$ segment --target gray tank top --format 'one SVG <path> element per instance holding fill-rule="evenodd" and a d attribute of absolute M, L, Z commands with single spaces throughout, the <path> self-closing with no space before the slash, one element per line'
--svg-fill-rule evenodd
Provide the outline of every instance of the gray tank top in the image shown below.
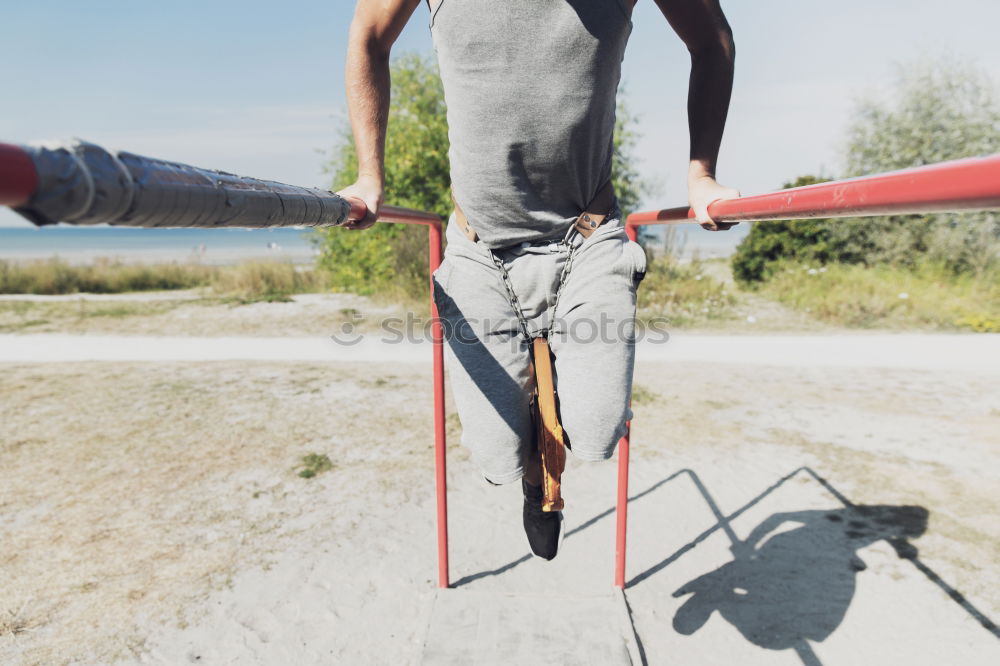
<path fill-rule="evenodd" d="M 449 156 L 454 197 L 485 245 L 494 249 L 563 236 L 610 176 L 617 90 L 623 56 L 631 28 L 631 0 L 430 0 L 432 34 L 444 86 L 450 142 Z"/>

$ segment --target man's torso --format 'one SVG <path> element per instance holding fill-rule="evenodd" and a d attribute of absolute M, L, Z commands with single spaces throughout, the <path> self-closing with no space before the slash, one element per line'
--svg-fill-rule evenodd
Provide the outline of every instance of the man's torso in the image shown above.
<path fill-rule="evenodd" d="M 629 0 L 430 0 L 432 31 L 448 107 L 452 183 L 455 198 L 484 243 L 495 249 L 522 242 L 561 237 L 610 176 L 616 97 L 622 59 L 631 29 Z"/>

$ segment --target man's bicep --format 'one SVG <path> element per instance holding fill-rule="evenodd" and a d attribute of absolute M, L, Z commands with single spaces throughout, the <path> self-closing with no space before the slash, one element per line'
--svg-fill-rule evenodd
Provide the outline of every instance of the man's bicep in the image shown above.
<path fill-rule="evenodd" d="M 378 46 L 387 53 L 422 0 L 358 0 L 351 28 L 352 33 L 361 36 L 363 40 Z"/>
<path fill-rule="evenodd" d="M 731 46 L 732 33 L 718 0 L 654 0 L 671 26 L 690 51 L 694 52 L 709 48 L 716 48 L 721 44 Z"/>

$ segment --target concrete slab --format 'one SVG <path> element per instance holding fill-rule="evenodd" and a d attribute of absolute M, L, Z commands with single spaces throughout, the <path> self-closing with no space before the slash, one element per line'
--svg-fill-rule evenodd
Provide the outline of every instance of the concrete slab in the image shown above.
<path fill-rule="evenodd" d="M 919 538 L 927 528 L 928 513 L 922 506 L 848 505 L 832 485 L 806 468 L 752 489 L 745 474 L 684 471 L 632 504 L 630 515 L 633 537 L 626 592 L 647 663 L 772 665 L 877 664 L 1000 664 L 1000 633 L 975 605 L 968 602 L 920 559 Z"/>
<path fill-rule="evenodd" d="M 610 594 L 598 596 L 515 595 L 461 590 L 440 590 L 435 599 L 420 663 L 429 666 L 482 666 L 520 664 L 570 664 L 607 666 L 632 664 L 616 598 Z"/>

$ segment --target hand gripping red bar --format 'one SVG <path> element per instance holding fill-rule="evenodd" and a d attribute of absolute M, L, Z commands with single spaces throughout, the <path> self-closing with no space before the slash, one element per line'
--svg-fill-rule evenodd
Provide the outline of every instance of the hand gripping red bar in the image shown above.
<path fill-rule="evenodd" d="M 811 185 L 737 199 L 713 202 L 709 207 L 709 214 L 715 221 L 746 221 L 914 214 L 932 212 L 951 212 L 1000 208 L 1000 154 L 991 156 L 958 160 L 887 173 Z M 687 206 L 635 213 L 628 217 L 627 226 L 694 221 L 694 213 Z"/>

